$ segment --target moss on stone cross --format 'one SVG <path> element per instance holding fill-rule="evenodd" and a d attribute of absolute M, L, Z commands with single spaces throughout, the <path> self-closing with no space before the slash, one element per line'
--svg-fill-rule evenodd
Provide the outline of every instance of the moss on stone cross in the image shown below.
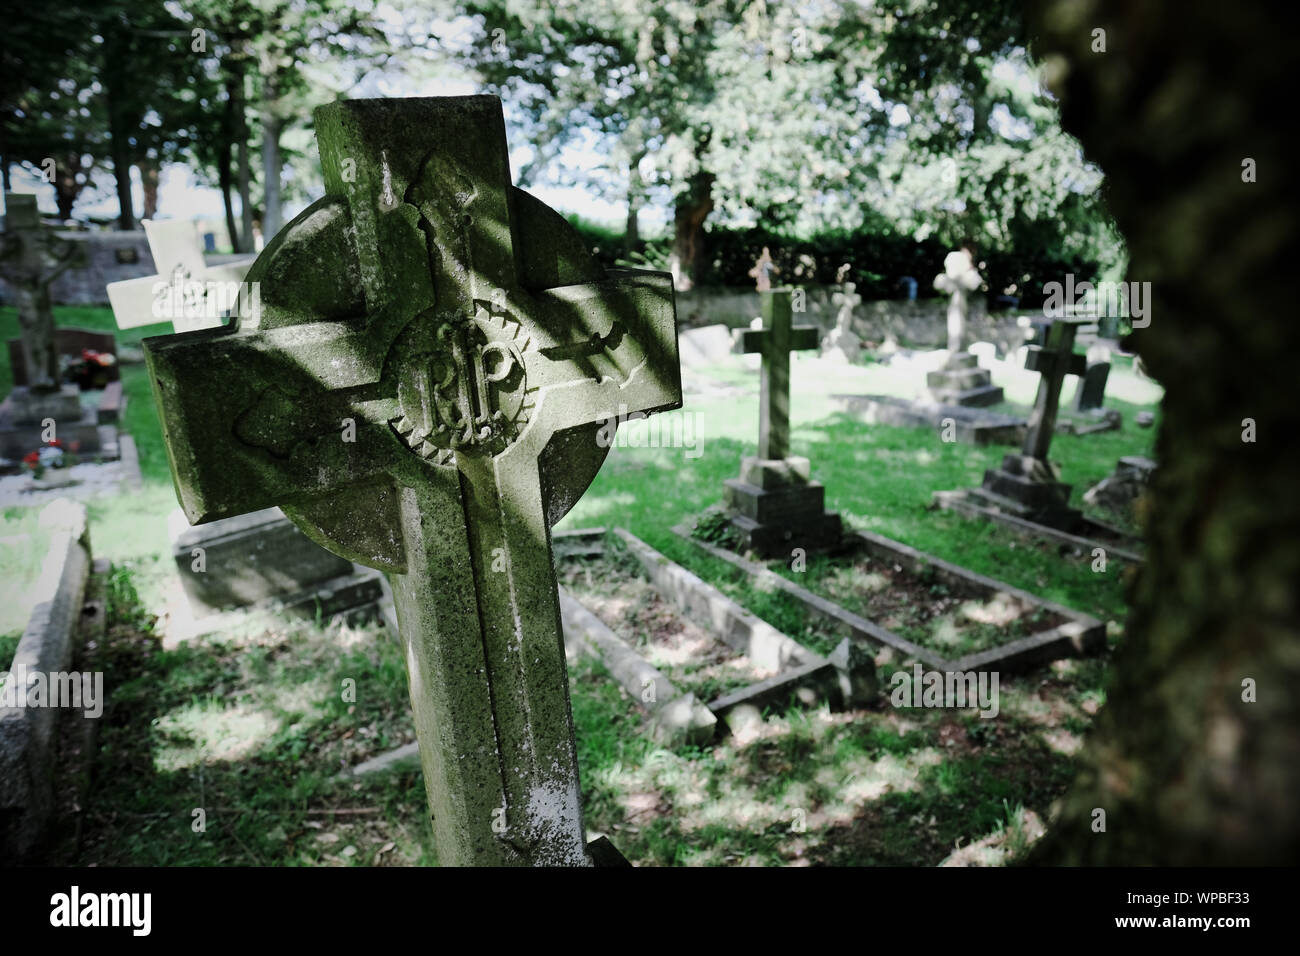
<path fill-rule="evenodd" d="M 309 536 L 334 552 L 391 574 L 439 859 L 444 864 L 583 864 L 587 859 L 549 529 L 588 486 L 609 448 L 597 432 L 620 412 L 653 412 L 681 405 L 671 277 L 651 272 L 604 273 L 563 218 L 511 184 L 500 100 L 477 97 L 348 101 L 320 107 L 315 114 L 327 193 L 274 237 L 245 277 L 260 288 L 259 312 L 226 328 L 149 339 L 144 342 L 179 498 L 192 523 L 279 505 Z"/>

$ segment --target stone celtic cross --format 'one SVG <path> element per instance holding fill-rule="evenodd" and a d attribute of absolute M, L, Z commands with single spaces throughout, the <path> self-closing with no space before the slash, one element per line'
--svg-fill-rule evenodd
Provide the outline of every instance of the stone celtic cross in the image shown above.
<path fill-rule="evenodd" d="M 224 327 L 144 341 L 180 502 L 194 523 L 279 505 L 313 540 L 347 558 L 388 572 L 393 586 L 430 809 L 442 865 L 580 865 L 588 862 L 549 530 L 589 485 L 609 448 L 596 435 L 620 407 L 648 413 L 681 405 L 672 279 L 657 272 L 603 272 L 562 217 L 510 183 L 504 121 L 497 97 L 338 101 L 314 112 L 327 194 L 286 226 L 266 247 L 245 278 L 261 285 L 259 314 Z"/>
<path fill-rule="evenodd" d="M 784 288 L 762 292 L 763 329 L 743 331 L 742 346 L 744 353 L 761 353 L 759 459 L 785 459 L 789 453 L 790 359 L 791 351 L 818 348 L 818 329 L 813 326 L 792 324 L 792 289 Z"/>

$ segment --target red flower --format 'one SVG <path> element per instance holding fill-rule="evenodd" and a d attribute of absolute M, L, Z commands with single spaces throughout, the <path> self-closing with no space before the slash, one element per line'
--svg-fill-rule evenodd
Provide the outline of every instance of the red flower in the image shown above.
<path fill-rule="evenodd" d="M 23 462 L 34 467 L 39 461 L 40 451 L 33 451 L 23 457 Z"/>

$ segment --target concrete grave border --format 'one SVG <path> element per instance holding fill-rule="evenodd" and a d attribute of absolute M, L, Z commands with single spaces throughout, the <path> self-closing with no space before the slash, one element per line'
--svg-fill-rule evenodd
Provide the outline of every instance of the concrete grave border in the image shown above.
<path fill-rule="evenodd" d="M 1097 653 L 1105 647 L 1105 625 L 1097 619 L 871 532 L 851 531 L 844 535 L 869 553 L 896 561 L 915 573 L 927 567 L 949 583 L 974 584 L 1011 595 L 1033 606 L 1054 612 L 1068 618 L 1064 624 L 993 648 L 950 660 L 921 647 L 743 557 L 692 536 L 687 524 L 680 524 L 671 530 L 706 552 L 799 600 L 813 615 L 847 628 L 853 638 L 893 649 L 905 658 L 914 658 L 930 668 L 947 672 L 995 669 L 1008 672 L 1026 670 L 1057 659 Z"/>
<path fill-rule="evenodd" d="M 1146 560 L 1138 545 L 1128 545 L 1132 537 L 1092 518 L 1084 518 L 1090 525 L 1108 530 L 1124 539 L 1123 545 L 1065 532 L 975 502 L 965 490 L 933 492 L 932 500 L 939 508 L 955 511 L 969 518 L 991 521 L 1002 525 L 1024 538 L 1048 539 L 1072 546 L 1090 554 L 1093 549 L 1102 548 L 1108 558 L 1116 558 L 1135 564 L 1142 564 Z"/>
<path fill-rule="evenodd" d="M 857 652 L 846 638 L 828 658 L 818 655 L 763 621 L 683 567 L 675 563 L 624 528 L 615 528 L 612 533 L 625 543 L 656 590 L 680 612 L 707 629 L 738 653 L 778 671 L 774 676 L 728 693 L 707 704 L 707 709 L 728 725 L 743 713 L 746 722 L 765 708 L 796 700 L 809 705 L 825 699 L 834 708 L 865 706 L 876 698 L 878 687 L 873 660 Z M 658 671 L 611 631 L 616 645 L 596 646 L 603 661 L 608 646 L 619 652 L 618 669 L 642 678 Z M 636 659 L 630 662 L 622 654 L 623 648 Z M 639 696 L 642 685 L 638 679 L 633 692 Z M 574 620 L 573 624 L 581 630 L 581 620 Z M 686 693 L 677 700 L 693 697 Z M 566 617 L 566 636 L 570 621 Z M 603 630 L 610 630 L 597 620 Z"/>
<path fill-rule="evenodd" d="M 67 671 L 77 656 L 85 632 L 103 623 L 105 608 L 102 601 L 93 600 L 98 589 L 88 587 L 93 563 L 96 574 L 107 574 L 107 563 L 92 561 L 86 506 L 81 503 L 58 498 L 42 510 L 40 522 L 54 530 L 34 591 L 38 598 L 11 662 L 3 661 L 0 668 L 12 672 L 52 674 Z M 62 708 L 54 707 L 0 707 L 0 859 L 30 863 L 46 842 L 51 824 L 57 768 L 55 764 Z M 89 724 L 92 718 L 81 716 Z"/>

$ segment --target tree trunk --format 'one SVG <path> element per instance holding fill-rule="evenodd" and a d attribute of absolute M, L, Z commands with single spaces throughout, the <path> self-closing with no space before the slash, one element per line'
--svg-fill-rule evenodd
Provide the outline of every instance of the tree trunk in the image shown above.
<path fill-rule="evenodd" d="M 687 190 L 676 198 L 674 217 L 674 237 L 672 254 L 675 265 L 675 283 L 679 291 L 689 290 L 700 278 L 704 266 L 703 225 L 714 206 L 711 191 L 715 177 L 711 173 L 699 172 L 690 179 Z"/>
<path fill-rule="evenodd" d="M 1189 5 L 1168 0 L 1097 0 L 1081 21 L 1077 3 L 1051 0 L 1028 5 L 1036 56 L 1059 55 L 1064 124 L 1106 174 L 1109 207 L 1130 245 L 1129 279 L 1150 282 L 1150 325 L 1132 337 L 1149 372 L 1166 387 L 1157 451 L 1160 464 L 1147 495 L 1148 559 L 1131 586 L 1126 637 L 1113 662 L 1108 698 L 1081 758 L 1081 773 L 1029 862 L 1057 864 L 1252 865 L 1294 863 L 1300 853 L 1300 606 L 1300 495 L 1296 494 L 1300 416 L 1294 397 L 1300 326 L 1293 317 L 1292 274 L 1300 209 L 1288 143 L 1294 119 L 1275 106 L 1277 90 L 1289 88 L 1291 39 L 1262 8 Z M 1120 53 L 1093 54 L 1092 29 L 1107 30 Z M 1241 162 L 1256 161 L 1259 181 L 1244 183 Z M 1231 64 L 1227 72 L 1205 69 L 1210 64 Z M 1104 810 L 1105 832 L 1095 830 Z"/>
<path fill-rule="evenodd" d="M 64 221 L 71 220 L 76 199 L 84 185 L 76 180 L 81 168 L 81 157 L 75 153 L 70 153 L 57 162 L 54 183 L 59 218 Z"/>
<path fill-rule="evenodd" d="M 144 204 L 141 218 L 149 220 L 154 219 L 157 213 L 160 172 L 158 163 L 150 156 L 137 164 L 142 179 Z"/>
<path fill-rule="evenodd" d="M 646 154 L 642 150 L 630 158 L 627 197 L 627 212 L 624 242 L 625 255 L 630 255 L 638 250 L 640 241 L 639 234 L 639 209 L 644 197 L 644 184 L 639 168 L 639 164 Z"/>
<path fill-rule="evenodd" d="M 283 125 L 282 121 L 268 110 L 263 110 L 261 123 L 264 188 L 264 212 L 262 226 L 263 235 L 269 238 L 279 232 L 282 216 L 280 191 L 282 162 L 280 148 L 280 137 Z"/>
<path fill-rule="evenodd" d="M 221 127 L 222 140 L 218 146 L 217 157 L 219 189 L 222 195 L 227 229 L 232 251 L 239 252 L 243 248 L 235 217 L 232 197 L 233 181 L 231 170 L 235 123 L 234 118 L 235 97 L 231 83 L 227 81 L 225 102 Z"/>
<path fill-rule="evenodd" d="M 263 174 L 264 205 L 262 224 L 262 234 L 268 239 L 279 231 L 281 224 L 281 183 L 282 161 L 280 146 L 280 139 L 284 124 L 279 114 L 279 94 L 276 73 L 277 64 L 272 53 L 264 53 L 261 62 L 261 73 L 263 80 L 260 115 Z"/>
<path fill-rule="evenodd" d="M 237 162 L 237 182 L 241 203 L 241 234 L 239 251 L 245 253 L 253 252 L 253 211 L 250 185 L 249 130 L 246 117 L 244 68 L 241 61 L 232 85 L 233 99 L 235 146 Z"/>
<path fill-rule="evenodd" d="M 135 230 L 135 221 L 130 177 L 131 155 L 128 139 L 127 124 L 122 112 L 115 104 L 115 99 L 110 88 L 107 96 L 108 104 L 110 143 L 110 151 L 119 207 L 118 228 L 123 231 Z"/>

